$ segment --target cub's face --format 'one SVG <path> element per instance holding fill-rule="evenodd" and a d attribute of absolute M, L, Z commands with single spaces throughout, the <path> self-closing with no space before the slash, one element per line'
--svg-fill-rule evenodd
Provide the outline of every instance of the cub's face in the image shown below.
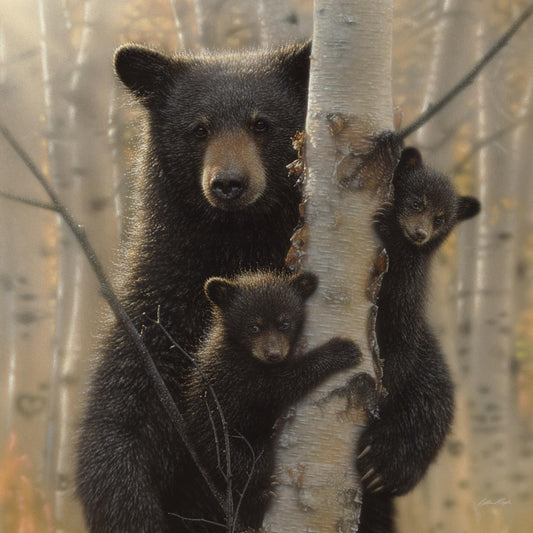
<path fill-rule="evenodd" d="M 301 329 L 303 309 L 297 303 L 295 307 L 280 306 L 274 309 L 257 311 L 246 320 L 240 333 L 242 337 L 242 343 L 256 359 L 267 364 L 279 363 L 288 358 L 292 352 L 297 332 Z"/>
<path fill-rule="evenodd" d="M 398 223 L 406 239 L 415 246 L 423 246 L 433 240 L 446 237 L 456 223 L 455 202 L 455 192 L 446 189 L 440 194 L 427 194 L 434 192 L 418 188 L 413 190 L 401 191 L 395 203 Z"/>
<path fill-rule="evenodd" d="M 317 285 L 317 278 L 313 274 L 305 273 L 295 276 L 288 276 L 265 272 L 250 274 L 244 274 L 232 281 L 220 278 L 212 278 L 206 282 L 206 293 L 217 309 L 217 319 L 222 323 L 226 343 L 239 350 L 243 350 L 259 361 L 266 364 L 274 364 L 282 362 L 291 356 L 303 325 L 305 300 L 313 293 Z"/>
<path fill-rule="evenodd" d="M 127 45 L 118 49 L 115 58 L 115 69 L 120 79 L 148 110 L 151 154 L 174 185 L 160 192 L 168 202 L 175 199 L 226 211 L 239 211 L 248 207 L 267 208 L 274 197 L 283 202 L 283 194 L 291 194 L 292 183 L 289 179 L 286 167 L 296 157 L 290 138 L 304 127 L 310 52 L 309 45 L 289 46 L 275 52 L 211 53 L 198 56 L 181 55 L 173 57 L 139 46 Z"/>
<path fill-rule="evenodd" d="M 407 241 L 418 247 L 422 247 L 432 243 L 440 243 L 451 231 L 458 222 L 475 216 L 480 211 L 480 205 L 477 199 L 467 196 L 458 196 L 450 180 L 445 176 L 424 165 L 419 152 L 413 148 L 406 148 L 402 153 L 401 159 L 394 176 L 394 210 L 397 223 Z"/>

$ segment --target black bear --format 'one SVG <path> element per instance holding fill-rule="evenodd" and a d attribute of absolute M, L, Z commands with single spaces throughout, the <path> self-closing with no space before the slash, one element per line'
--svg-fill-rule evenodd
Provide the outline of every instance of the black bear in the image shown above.
<path fill-rule="evenodd" d="M 174 338 L 189 352 L 196 351 L 211 315 L 203 284 L 212 276 L 230 277 L 243 270 L 263 268 L 282 269 L 294 227 L 298 222 L 301 193 L 285 167 L 295 158 L 290 137 L 304 128 L 309 70 L 310 43 L 273 50 L 236 53 L 208 53 L 198 56 L 180 55 L 173 57 L 139 46 L 125 45 L 115 53 L 115 68 L 119 78 L 143 106 L 147 119 L 140 167 L 135 180 L 128 237 L 119 264 L 118 293 L 138 329 L 144 328 L 144 339 L 160 373 L 175 400 L 180 404 L 181 381 L 190 366 L 159 329 L 145 318 L 159 316 Z M 120 325 L 112 319 L 102 337 L 99 361 L 93 375 L 79 437 L 77 467 L 77 488 L 91 532 L 168 532 L 166 511 L 172 507 L 170 481 L 177 476 L 174 454 L 180 439 L 159 401 L 132 344 Z"/>
<path fill-rule="evenodd" d="M 480 210 L 479 200 L 468 196 L 459 196 L 448 178 L 425 165 L 417 149 L 405 148 L 393 177 L 394 199 L 377 218 L 376 231 L 389 255 L 389 272 L 385 275 L 379 295 L 376 331 L 381 356 L 384 360 L 383 384 L 388 394 L 380 401 L 379 418 L 371 421 L 361 437 L 358 448 L 357 468 L 362 477 L 364 492 L 359 533 L 390 533 L 394 531 L 393 514 L 393 497 L 407 492 L 413 488 L 423 475 L 440 448 L 449 429 L 453 415 L 453 386 L 440 346 L 426 319 L 426 290 L 431 259 L 436 251 L 458 222 L 474 217 Z"/>
<path fill-rule="evenodd" d="M 225 444 L 219 410 L 224 414 L 229 442 L 234 514 L 239 510 L 237 531 L 261 526 L 269 498 L 274 467 L 272 427 L 284 411 L 332 373 L 356 365 L 360 358 L 359 348 L 349 339 L 334 338 L 305 354 L 299 354 L 302 350 L 297 344 L 303 326 L 305 301 L 316 289 L 317 277 L 310 273 L 289 276 L 263 272 L 243 274 L 233 279 L 212 278 L 204 285 L 207 295 L 214 305 L 214 319 L 196 357 L 201 373 L 195 368 L 191 369 L 184 385 L 186 416 L 191 436 L 202 463 L 212 475 L 221 494 L 225 494 L 227 483 Z M 206 490 L 205 483 L 185 452 L 182 456 L 181 474 L 173 482 L 174 516 L 182 517 L 174 530 L 187 531 L 187 525 L 195 531 L 219 532 L 221 528 L 207 523 L 225 524 L 224 512 Z M 214 402 L 213 393 L 219 403 Z"/>

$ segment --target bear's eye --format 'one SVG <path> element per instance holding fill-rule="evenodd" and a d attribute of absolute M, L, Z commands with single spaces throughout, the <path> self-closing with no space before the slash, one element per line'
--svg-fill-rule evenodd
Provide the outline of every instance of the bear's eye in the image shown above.
<path fill-rule="evenodd" d="M 279 330 L 288 330 L 290 326 L 290 322 L 288 321 L 282 321 L 279 326 Z"/>
<path fill-rule="evenodd" d="M 434 227 L 437 227 L 435 228 L 442 226 L 444 222 L 444 216 L 441 215 L 434 218 Z"/>
<path fill-rule="evenodd" d="M 253 127 L 255 131 L 259 133 L 263 133 L 267 131 L 268 130 L 268 126 L 267 122 L 263 119 L 256 119 L 253 124 Z"/>
<path fill-rule="evenodd" d="M 260 329 L 259 325 L 255 324 L 254 324 L 250 326 L 250 331 L 253 333 L 259 333 Z"/>
<path fill-rule="evenodd" d="M 423 205 L 421 201 L 417 199 L 413 199 L 411 202 L 411 206 L 413 210 L 418 211 L 422 210 Z"/>
<path fill-rule="evenodd" d="M 195 127 L 194 131 L 194 135 L 198 138 L 204 138 L 208 136 L 208 128 L 203 125 L 199 125 Z"/>

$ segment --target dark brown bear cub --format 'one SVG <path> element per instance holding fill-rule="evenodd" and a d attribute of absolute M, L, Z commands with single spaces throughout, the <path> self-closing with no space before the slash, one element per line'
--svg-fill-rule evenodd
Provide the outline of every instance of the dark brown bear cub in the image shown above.
<path fill-rule="evenodd" d="M 405 148 L 393 177 L 394 202 L 377 221 L 376 229 L 389 255 L 389 270 L 384 278 L 379 297 L 376 331 L 381 356 L 384 360 L 383 384 L 388 394 L 380 403 L 380 418 L 372 421 L 362 435 L 359 443 L 357 467 L 362 476 L 365 490 L 361 514 L 360 533 L 390 533 L 394 531 L 393 514 L 393 497 L 407 492 L 413 488 L 423 475 L 440 448 L 449 429 L 453 414 L 453 386 L 440 346 L 427 321 L 426 314 L 426 291 L 431 260 L 435 252 L 457 224 L 476 215 L 480 209 L 479 201 L 473 197 L 459 196 L 448 178 L 425 165 L 417 149 Z"/>
<path fill-rule="evenodd" d="M 317 277 L 310 273 L 290 276 L 262 272 L 240 275 L 232 281 L 213 277 L 205 285 L 206 294 L 215 306 L 213 324 L 197 356 L 197 362 L 214 390 L 227 424 L 229 437 L 234 510 L 239 510 L 237 531 L 260 527 L 269 498 L 273 468 L 273 425 L 284 411 L 327 377 L 337 371 L 356 365 L 361 357 L 358 347 L 348 339 L 335 338 L 303 355 L 299 354 L 298 340 L 303 326 L 305 301 L 316 289 Z M 219 413 L 205 379 L 193 368 L 185 385 L 186 413 L 191 434 L 202 462 L 214 478 L 221 493 L 225 494 L 227 477 L 224 438 Z M 176 531 L 221 531 L 220 527 L 186 519 L 200 519 L 225 524 L 224 514 L 206 489 L 205 484 L 187 456 L 183 454 L 183 474 L 175 480 L 174 505 L 172 511 L 183 518 L 176 521 Z"/>

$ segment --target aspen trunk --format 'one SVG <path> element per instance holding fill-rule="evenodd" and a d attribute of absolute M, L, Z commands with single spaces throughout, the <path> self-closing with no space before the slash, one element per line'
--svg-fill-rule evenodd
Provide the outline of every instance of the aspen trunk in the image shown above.
<path fill-rule="evenodd" d="M 309 304 L 306 340 L 312 347 L 335 335 L 349 336 L 357 341 L 364 355 L 364 362 L 358 369 L 335 376 L 297 406 L 283 429 L 280 441 L 278 463 L 278 497 L 266 519 L 266 528 L 274 532 L 328 531 L 355 531 L 361 498 L 355 464 L 356 438 L 364 423 L 364 410 L 349 408 L 345 395 L 332 393 L 347 385 L 357 372 L 374 373 L 372 313 L 375 305 L 368 299 L 368 287 L 377 247 L 371 224 L 373 214 L 387 194 L 393 167 L 391 158 L 371 165 L 358 174 L 359 157 L 373 148 L 368 136 L 392 128 L 391 67 L 392 1 L 344 2 L 320 0 L 315 2 L 313 45 L 307 126 L 305 194 L 309 197 L 305 207 L 306 234 L 303 267 L 318 274 L 320 281 L 318 293 Z"/>
<path fill-rule="evenodd" d="M 514 333 L 515 313 L 513 306 L 514 284 L 515 261 L 517 193 L 517 179 L 510 171 L 508 154 L 512 152 L 508 136 L 495 144 L 482 147 L 478 154 L 477 165 L 480 187 L 479 196 L 483 209 L 476 222 L 478 238 L 472 251 L 475 257 L 473 280 L 472 310 L 469 326 L 471 332 L 468 359 L 467 387 L 469 394 L 469 413 L 472 444 L 473 484 L 476 525 L 480 532 L 489 528 L 503 528 L 510 523 L 511 507 L 511 483 L 509 474 L 512 458 L 510 453 L 511 393 L 511 370 L 514 346 Z M 494 94 L 495 78 L 487 71 L 481 75 L 478 84 L 478 135 L 482 140 L 503 126 L 502 101 L 495 105 Z M 486 49 L 486 23 L 481 19 L 476 29 L 480 49 Z"/>
<path fill-rule="evenodd" d="M 198 40 L 201 47 L 205 49 L 216 48 L 236 48 L 258 44 L 259 38 L 258 2 L 243 2 L 239 0 L 193 0 L 198 32 Z"/>
<path fill-rule="evenodd" d="M 259 14 L 261 34 L 261 43 L 272 46 L 289 42 L 302 40 L 309 37 L 307 30 L 309 21 L 306 18 L 302 20 L 303 14 L 297 10 L 296 0 L 260 0 L 259 7 Z"/>
<path fill-rule="evenodd" d="M 436 462 L 414 492 L 401 500 L 400 510 L 413 516 L 402 531 L 410 532 L 415 528 L 421 531 L 437 529 L 443 533 L 448 532 L 469 531 L 472 510 L 469 478 L 468 436 L 466 410 L 466 396 L 464 388 L 458 387 L 455 392 L 456 409 L 453 428 Z M 456 384 L 461 372 L 457 346 L 456 324 L 458 300 L 463 310 L 467 306 L 458 291 L 458 275 L 464 276 L 464 267 L 458 273 L 458 262 L 461 267 L 473 259 L 468 250 L 475 238 L 475 225 L 466 223 L 455 230 L 456 238 L 449 239 L 434 261 L 432 270 L 431 299 L 430 313 L 434 328 L 440 340 Z M 427 83 L 423 96 L 423 104 L 420 112 L 439 99 L 456 80 L 460 79 L 474 62 L 472 25 L 475 19 L 472 10 L 460 0 L 445 0 L 441 9 L 435 15 L 438 19 L 433 38 L 434 45 Z M 468 108 L 467 104 L 472 98 L 473 91 L 467 91 L 460 95 L 441 112 L 415 134 L 417 146 L 427 147 L 423 155 L 427 162 L 441 171 L 449 173 L 459 139 L 457 134 L 450 136 L 450 132 L 457 132 L 467 116 Z M 465 279 L 460 279 L 461 286 L 465 285 Z M 464 195 L 473 191 L 461 190 Z"/>

